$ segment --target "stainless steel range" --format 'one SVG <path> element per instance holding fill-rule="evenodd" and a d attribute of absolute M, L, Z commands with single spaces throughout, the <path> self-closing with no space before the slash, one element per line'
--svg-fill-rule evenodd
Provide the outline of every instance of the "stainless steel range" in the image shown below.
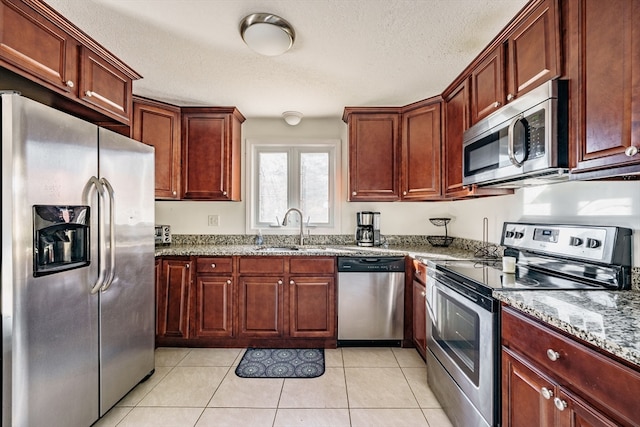
<path fill-rule="evenodd" d="M 504 273 L 502 260 L 495 259 L 428 261 L 427 300 L 427 345 L 428 383 L 454 425 L 459 427 L 500 425 L 499 318 L 499 303 L 492 295 L 493 291 L 526 290 L 623 290 L 631 288 L 631 262 L 632 230 L 620 227 L 506 222 L 503 227 L 501 243 L 505 248 L 504 256 L 515 258 L 515 269 Z"/>

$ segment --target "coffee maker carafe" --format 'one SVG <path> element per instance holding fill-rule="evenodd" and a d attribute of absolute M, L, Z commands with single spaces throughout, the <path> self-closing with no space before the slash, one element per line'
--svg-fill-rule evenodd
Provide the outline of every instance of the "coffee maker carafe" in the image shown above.
<path fill-rule="evenodd" d="M 356 236 L 355 235 L 357 246 L 380 246 L 380 213 L 378 212 L 363 211 L 356 214 L 357 221 Z"/>

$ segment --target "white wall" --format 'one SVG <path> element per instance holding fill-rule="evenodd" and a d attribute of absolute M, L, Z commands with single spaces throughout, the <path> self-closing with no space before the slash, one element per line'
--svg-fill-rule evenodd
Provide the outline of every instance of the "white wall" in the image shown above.
<path fill-rule="evenodd" d="M 340 182 L 340 232 L 335 234 L 352 234 L 355 227 L 355 212 L 363 210 L 381 211 L 381 230 L 384 235 L 419 235 L 442 234 L 444 230 L 429 223 L 429 217 L 452 217 L 449 227 L 449 235 L 482 241 L 483 217 L 489 218 L 489 241 L 498 244 L 503 221 L 524 220 L 624 226 L 634 229 L 634 266 L 640 266 L 640 181 L 618 182 L 571 182 L 519 189 L 514 195 L 483 198 L 451 202 L 346 203 L 347 171 L 347 127 L 340 119 L 303 119 L 300 125 L 293 127 L 286 125 L 283 120 L 269 119 L 248 119 L 243 126 L 243 139 L 258 138 L 338 138 L 342 140 L 342 178 Z M 244 161 L 245 157 L 243 145 L 243 202 L 156 202 L 156 224 L 171 224 L 173 234 L 244 234 L 246 218 Z M 217 227 L 207 226 L 207 217 L 211 214 L 219 215 L 221 224 Z"/>

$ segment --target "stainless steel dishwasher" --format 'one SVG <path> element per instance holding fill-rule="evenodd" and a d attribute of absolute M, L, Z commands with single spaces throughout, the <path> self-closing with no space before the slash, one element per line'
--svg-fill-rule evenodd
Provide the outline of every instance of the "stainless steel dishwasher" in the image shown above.
<path fill-rule="evenodd" d="M 342 346 L 380 344 L 399 346 L 404 334 L 404 308 L 405 262 L 403 257 L 338 257 L 338 344 Z"/>

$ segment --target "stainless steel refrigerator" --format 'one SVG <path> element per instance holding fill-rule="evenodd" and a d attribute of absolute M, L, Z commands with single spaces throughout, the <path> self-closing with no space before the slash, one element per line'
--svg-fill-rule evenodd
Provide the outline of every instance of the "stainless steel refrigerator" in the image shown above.
<path fill-rule="evenodd" d="M 2 263 L 1 269 L 2 351 L 2 426 L 89 426 L 108 411 L 121 398 L 154 370 L 155 303 L 154 298 L 154 159 L 153 148 L 15 94 L 3 93 L 1 97 L 2 179 Z"/>

